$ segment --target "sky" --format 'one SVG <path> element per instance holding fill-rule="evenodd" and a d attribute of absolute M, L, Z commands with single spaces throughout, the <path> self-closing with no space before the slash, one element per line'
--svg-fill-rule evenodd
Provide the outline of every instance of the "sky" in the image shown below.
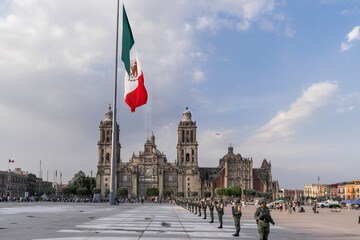
<path fill-rule="evenodd" d="M 176 1 L 158 0 L 124 0 L 142 68 L 149 97 L 148 103 L 132 113 L 124 101 L 124 68 L 121 61 L 118 67 L 118 107 L 117 118 L 120 125 L 121 161 L 128 162 L 132 154 L 143 150 L 147 134 L 147 119 L 149 115 L 149 132 L 154 132 L 158 149 L 166 154 L 169 163 L 173 163 L 176 157 L 177 127 L 185 107 L 189 107 L 197 127 L 199 162 L 200 167 L 216 167 L 230 144 L 234 147 L 234 152 L 253 159 L 253 167 L 260 167 L 263 158 L 271 161 L 273 180 L 278 180 L 281 188 L 303 188 L 305 183 L 317 183 L 318 175 L 321 183 L 333 183 L 359 179 L 360 91 L 360 2 L 355 0 L 308 0 L 298 1 L 276 0 L 180 0 Z M 38 174 L 41 160 L 42 177 L 52 182 L 54 171 L 62 172 L 63 182 L 67 182 L 80 170 L 95 175 L 97 168 L 99 125 L 113 100 L 116 24 L 116 0 L 0 0 L 0 170 L 7 170 L 9 158 L 16 161 L 9 166 Z"/>

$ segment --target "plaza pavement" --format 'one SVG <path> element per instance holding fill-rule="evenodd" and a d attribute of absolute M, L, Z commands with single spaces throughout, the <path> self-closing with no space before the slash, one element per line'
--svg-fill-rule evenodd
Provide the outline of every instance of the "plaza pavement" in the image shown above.
<path fill-rule="evenodd" d="M 92 240 L 103 239 L 107 240 L 140 239 L 257 239 L 257 227 L 253 217 L 256 206 L 249 206 L 243 209 L 240 238 L 231 236 L 235 231 L 230 205 L 225 209 L 224 228 L 218 229 L 218 220 L 215 214 L 215 223 L 210 224 L 209 216 L 206 220 L 176 205 L 147 203 L 143 204 L 122 204 L 118 206 L 110 206 L 106 204 L 80 204 L 36 203 L 23 204 L 11 203 L 0 203 L 0 239 L 5 240 L 9 239 L 14 240 L 30 239 L 43 240 L 83 240 L 87 239 Z M 277 224 L 271 227 L 270 239 L 283 240 L 292 239 L 296 240 L 305 239 L 360 239 L 360 226 L 352 221 L 358 213 L 352 210 L 347 212 L 335 213 L 323 210 L 317 215 L 310 212 L 310 208 L 306 208 L 306 213 L 285 214 L 278 211 L 273 211 L 272 215 Z M 324 226 L 324 222 L 330 223 Z"/>

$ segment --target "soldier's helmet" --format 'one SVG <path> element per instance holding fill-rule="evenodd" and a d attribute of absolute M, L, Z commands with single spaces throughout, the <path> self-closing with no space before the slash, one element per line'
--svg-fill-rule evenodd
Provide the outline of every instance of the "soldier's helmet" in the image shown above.
<path fill-rule="evenodd" d="M 240 203 L 240 199 L 239 198 L 235 198 L 235 202 L 238 203 Z"/>
<path fill-rule="evenodd" d="M 212 201 L 215 199 L 212 197 L 209 199 Z"/>

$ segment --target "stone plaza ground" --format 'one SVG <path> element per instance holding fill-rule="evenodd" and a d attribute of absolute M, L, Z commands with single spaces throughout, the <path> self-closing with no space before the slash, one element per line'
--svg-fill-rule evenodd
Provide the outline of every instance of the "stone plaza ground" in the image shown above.
<path fill-rule="evenodd" d="M 241 220 L 241 227 L 240 238 L 231 236 L 235 231 L 230 205 L 225 209 L 224 228 L 219 230 L 217 216 L 215 216 L 215 223 L 209 223 L 209 213 L 206 220 L 176 205 L 147 203 L 143 204 L 121 204 L 117 206 L 110 206 L 106 204 L 46 203 L 0 203 L 0 240 L 20 240 L 25 239 L 48 240 L 52 239 L 61 240 L 88 240 L 103 239 L 107 240 L 124 239 L 209 239 L 258 239 L 257 227 L 253 217 L 256 206 L 248 206 L 243 209 L 243 216 Z M 306 213 L 285 214 L 279 210 L 270 212 L 277 225 L 271 226 L 270 239 L 279 240 L 294 239 L 360 239 L 360 225 L 358 221 L 359 211 L 345 209 L 341 212 L 333 212 L 329 209 L 320 209 L 320 214 L 314 214 L 309 207 L 305 207 Z"/>

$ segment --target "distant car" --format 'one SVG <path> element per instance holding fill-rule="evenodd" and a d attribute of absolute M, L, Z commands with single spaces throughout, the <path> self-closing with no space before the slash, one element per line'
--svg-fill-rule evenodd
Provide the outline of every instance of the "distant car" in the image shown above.
<path fill-rule="evenodd" d="M 320 208 L 328 207 L 330 208 L 337 207 L 341 207 L 341 204 L 337 201 L 328 200 L 323 202 L 317 203 L 317 207 Z"/>

